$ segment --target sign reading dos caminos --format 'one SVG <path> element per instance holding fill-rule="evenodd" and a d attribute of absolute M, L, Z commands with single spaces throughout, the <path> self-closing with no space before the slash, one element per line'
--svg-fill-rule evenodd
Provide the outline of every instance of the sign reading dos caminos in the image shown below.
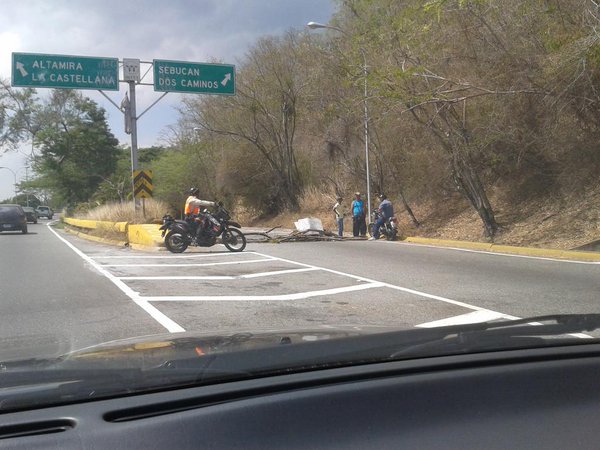
<path fill-rule="evenodd" d="M 12 86 L 19 87 L 39 87 L 77 89 L 110 90 L 118 90 L 119 80 L 118 76 L 119 66 L 117 58 L 108 58 L 77 56 L 22 53 L 12 53 Z"/>
<path fill-rule="evenodd" d="M 224 64 L 201 63 L 161 60 L 154 60 L 154 90 L 164 92 L 198 93 L 222 95 L 235 95 L 235 66 Z"/>

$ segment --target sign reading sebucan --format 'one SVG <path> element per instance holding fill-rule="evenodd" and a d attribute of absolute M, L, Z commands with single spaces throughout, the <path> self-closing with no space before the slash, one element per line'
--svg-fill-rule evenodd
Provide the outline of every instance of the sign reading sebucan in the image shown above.
<path fill-rule="evenodd" d="M 154 90 L 164 92 L 198 93 L 224 95 L 235 95 L 235 65 L 203 63 L 197 63 L 177 61 L 161 60 L 154 60 Z"/>
<path fill-rule="evenodd" d="M 102 90 L 118 90 L 118 72 L 119 66 L 117 58 L 105 58 L 78 56 L 21 53 L 12 53 L 12 86 L 21 87 L 37 87 Z"/>

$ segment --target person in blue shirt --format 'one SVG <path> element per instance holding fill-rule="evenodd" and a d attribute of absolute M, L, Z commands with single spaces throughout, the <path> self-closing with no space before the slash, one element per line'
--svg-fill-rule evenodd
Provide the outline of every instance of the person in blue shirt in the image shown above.
<path fill-rule="evenodd" d="M 379 194 L 380 204 L 378 208 L 379 216 L 373 227 L 373 236 L 368 240 L 375 240 L 379 239 L 380 235 L 379 231 L 381 226 L 394 215 L 392 203 L 389 201 L 384 193 Z"/>
<path fill-rule="evenodd" d="M 358 237 L 359 235 L 364 237 L 366 234 L 366 223 L 365 206 L 364 202 L 361 198 L 360 192 L 355 192 L 355 200 L 352 202 L 351 209 L 353 220 L 353 236 Z"/>

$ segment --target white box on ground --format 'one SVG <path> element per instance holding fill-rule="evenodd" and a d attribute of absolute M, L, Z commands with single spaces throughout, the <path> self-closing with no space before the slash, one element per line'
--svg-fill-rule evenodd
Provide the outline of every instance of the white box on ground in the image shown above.
<path fill-rule="evenodd" d="M 320 219 L 316 218 L 303 218 L 295 222 L 296 229 L 300 232 L 304 232 L 308 230 L 324 231 L 322 223 Z"/>

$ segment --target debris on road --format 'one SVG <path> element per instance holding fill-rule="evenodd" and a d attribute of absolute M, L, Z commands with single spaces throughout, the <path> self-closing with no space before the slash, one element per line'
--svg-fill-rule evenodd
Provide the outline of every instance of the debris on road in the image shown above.
<path fill-rule="evenodd" d="M 273 243 L 296 242 L 325 241 L 339 241 L 344 240 L 336 234 L 326 230 L 315 228 L 304 228 L 304 226 L 302 231 L 297 230 L 293 231 L 286 230 L 285 232 L 277 231 L 283 227 L 277 226 L 265 231 L 249 231 L 244 233 L 249 242 L 268 242 Z"/>

